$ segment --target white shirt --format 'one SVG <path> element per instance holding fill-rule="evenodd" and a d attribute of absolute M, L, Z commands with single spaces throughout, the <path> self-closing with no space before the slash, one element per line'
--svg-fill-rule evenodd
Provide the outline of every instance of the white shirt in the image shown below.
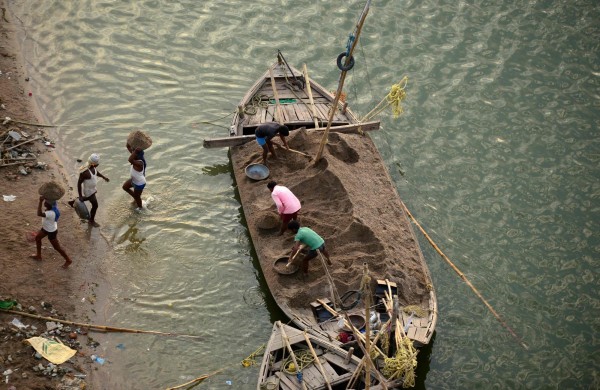
<path fill-rule="evenodd" d="M 83 195 L 84 197 L 88 197 L 97 192 L 97 169 L 94 169 L 94 172 L 92 173 L 91 169 L 87 168 L 90 173 L 91 177 L 90 179 L 85 179 L 83 182 Z"/>
<path fill-rule="evenodd" d="M 54 211 L 52 210 L 47 210 L 43 213 L 46 215 L 42 219 L 42 228 L 48 233 L 56 231 L 57 229 L 56 215 Z"/>
<path fill-rule="evenodd" d="M 142 171 L 137 171 L 132 164 L 130 168 L 130 173 L 133 185 L 139 185 L 146 184 L 145 173 L 145 164 Z M 139 161 L 143 161 L 141 160 L 136 160 Z"/>

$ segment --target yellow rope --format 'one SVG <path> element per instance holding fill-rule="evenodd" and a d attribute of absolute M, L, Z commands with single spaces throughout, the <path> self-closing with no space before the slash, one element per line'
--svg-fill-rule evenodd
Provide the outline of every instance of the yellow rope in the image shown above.
<path fill-rule="evenodd" d="M 247 357 L 248 358 L 243 359 L 241 363 L 243 367 L 248 367 L 252 366 L 256 364 L 256 359 L 255 361 L 256 356 L 260 354 L 265 348 L 266 344 L 263 344 L 255 351 Z"/>
<path fill-rule="evenodd" d="M 413 313 L 418 317 L 422 318 L 426 316 L 428 312 L 422 308 L 418 306 L 414 305 L 411 305 L 403 307 L 403 311 L 408 314 Z"/>
<path fill-rule="evenodd" d="M 295 367 L 294 363 L 293 363 L 291 355 L 286 358 L 283 362 L 281 370 L 290 375 L 295 375 L 299 371 L 303 371 L 303 369 L 307 367 L 314 362 L 314 358 L 309 350 L 301 350 L 295 352 L 295 357 L 299 367 Z"/>
<path fill-rule="evenodd" d="M 254 115 L 258 112 L 258 108 L 261 107 L 265 108 L 269 106 L 267 102 L 263 102 L 263 100 L 267 99 L 268 101 L 269 97 L 270 96 L 255 94 L 251 99 L 248 105 L 244 106 L 244 113 L 248 114 L 249 115 Z"/>
<path fill-rule="evenodd" d="M 406 93 L 405 88 L 408 82 L 408 78 L 409 77 L 405 76 L 397 83 L 392 86 L 389 93 L 367 114 L 361 119 L 361 122 L 365 122 L 371 119 L 376 116 L 384 110 L 389 106 L 393 106 L 392 107 L 394 118 L 398 118 L 403 112 L 403 109 L 401 105 L 402 101 L 406 98 Z"/>

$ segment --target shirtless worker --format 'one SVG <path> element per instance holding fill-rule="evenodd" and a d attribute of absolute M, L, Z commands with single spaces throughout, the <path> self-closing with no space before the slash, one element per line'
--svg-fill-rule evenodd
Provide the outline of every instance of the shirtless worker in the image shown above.
<path fill-rule="evenodd" d="M 87 167 L 84 167 L 79 176 L 77 186 L 79 199 L 81 202 L 88 201 L 91 203 L 92 207 L 90 213 L 90 217 L 89 224 L 95 227 L 101 226 L 95 221 L 95 217 L 98 207 L 98 202 L 96 197 L 97 187 L 97 178 L 100 177 L 107 182 L 110 182 L 108 178 L 100 173 L 97 168 L 99 164 L 100 156 L 94 153 L 88 158 Z M 69 201 L 68 204 L 72 207 L 74 207 L 74 201 Z"/>
<path fill-rule="evenodd" d="M 43 238 L 47 236 L 52 246 L 65 259 L 65 263 L 61 267 L 67 269 L 72 262 L 72 261 L 61 246 L 57 238 L 58 231 L 57 224 L 60 214 L 60 213 L 55 202 L 46 201 L 43 196 L 40 196 L 37 211 L 38 216 L 43 217 L 42 222 L 42 227 L 35 237 L 36 245 L 36 254 L 31 256 L 35 260 L 42 261 L 41 250 L 41 242 Z M 46 211 L 42 211 L 42 204 L 44 205 Z"/>
<path fill-rule="evenodd" d="M 287 126 L 278 124 L 277 122 L 269 122 L 258 126 L 255 131 L 255 135 L 257 143 L 262 147 L 263 151 L 262 155 L 263 165 L 266 165 L 267 156 L 269 151 L 275 159 L 276 156 L 273 145 L 272 138 L 278 134 L 284 145 L 289 151 L 289 147 L 285 138 L 289 135 L 289 129 Z"/>
<path fill-rule="evenodd" d="M 300 227 L 298 221 L 293 220 L 288 223 L 288 227 L 295 235 L 295 242 L 290 255 L 290 259 L 292 259 L 300 249 L 301 244 L 306 245 L 309 249 L 308 253 L 303 257 L 301 267 L 304 274 L 308 274 L 309 261 L 317 256 L 317 249 L 325 256 L 328 265 L 332 265 L 329 254 L 326 249 L 324 239 L 311 229 L 307 227 Z"/>
<path fill-rule="evenodd" d="M 142 202 L 141 195 L 145 187 L 146 183 L 145 175 L 146 171 L 146 162 L 144 156 L 144 151 L 138 148 L 133 148 L 128 144 L 126 144 L 127 149 L 130 153 L 128 160 L 131 165 L 130 170 L 130 174 L 131 178 L 124 183 L 122 187 L 130 196 L 132 196 L 137 206 L 136 211 L 142 211 Z"/>
<path fill-rule="evenodd" d="M 301 204 L 297 197 L 286 187 L 278 184 L 273 180 L 266 185 L 271 192 L 272 199 L 275 203 L 282 222 L 279 235 L 282 235 L 285 231 L 289 222 L 297 219 L 297 214 L 301 207 Z"/>

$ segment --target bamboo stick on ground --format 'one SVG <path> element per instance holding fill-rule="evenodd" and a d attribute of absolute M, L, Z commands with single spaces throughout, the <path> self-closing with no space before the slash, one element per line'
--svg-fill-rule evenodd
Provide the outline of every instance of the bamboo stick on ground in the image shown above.
<path fill-rule="evenodd" d="M 0 309 L 0 313 L 7 313 L 38 319 L 56 322 L 64 324 L 82 327 L 97 331 L 110 332 L 135 333 L 171 336 L 186 337 L 202 339 L 201 336 L 155 331 L 141 330 L 100 325 L 81 323 L 48 317 L 17 311 Z"/>

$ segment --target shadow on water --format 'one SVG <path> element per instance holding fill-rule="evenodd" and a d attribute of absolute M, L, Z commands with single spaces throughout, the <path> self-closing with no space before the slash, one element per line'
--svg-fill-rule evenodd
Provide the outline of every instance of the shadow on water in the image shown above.
<path fill-rule="evenodd" d="M 436 337 L 436 332 L 434 331 L 429 344 L 419 349 L 417 357 L 417 368 L 415 372 L 415 385 L 414 389 L 427 389 L 425 384 L 427 374 L 430 370 L 430 364 L 433 347 L 434 342 Z"/>
<path fill-rule="evenodd" d="M 217 175 L 230 173 L 232 177 L 234 177 L 232 169 L 231 162 L 227 163 L 229 164 L 217 164 L 210 166 L 206 166 L 202 168 L 202 174 L 210 176 L 217 176 Z M 234 179 L 234 184 L 235 182 L 235 177 Z M 239 202 L 239 197 L 238 200 Z"/>
<path fill-rule="evenodd" d="M 278 320 L 288 324 L 290 320 L 287 317 L 280 309 L 270 291 L 261 269 L 257 254 L 250 235 L 242 206 L 239 207 L 240 218 L 240 222 L 245 228 L 244 232 L 250 244 L 250 254 L 252 258 L 253 265 L 256 271 L 257 280 L 264 299 L 265 305 L 270 315 L 270 321 L 273 323 Z M 214 171 L 222 169 L 225 165 L 230 174 L 234 185 L 234 195 L 239 204 L 241 205 L 241 200 L 231 161 L 229 158 L 229 163 L 215 166 Z"/>

